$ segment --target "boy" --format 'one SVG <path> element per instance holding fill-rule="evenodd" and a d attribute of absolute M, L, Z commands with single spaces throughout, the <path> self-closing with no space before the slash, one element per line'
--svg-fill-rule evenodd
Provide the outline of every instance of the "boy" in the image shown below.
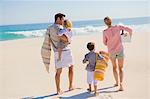
<path fill-rule="evenodd" d="M 97 90 L 97 82 L 98 81 L 94 80 L 94 73 L 96 61 L 96 58 L 95 45 L 93 42 L 89 42 L 87 45 L 87 48 L 90 52 L 86 54 L 84 59 L 83 62 L 83 63 L 87 63 L 86 69 L 87 71 L 87 83 L 89 84 L 89 88 L 87 89 L 90 93 L 92 91 L 91 86 L 93 83 L 94 87 L 94 95 L 98 96 L 96 95 L 98 95 Z M 98 59 L 102 60 L 104 58 L 102 56 L 98 55 Z"/>

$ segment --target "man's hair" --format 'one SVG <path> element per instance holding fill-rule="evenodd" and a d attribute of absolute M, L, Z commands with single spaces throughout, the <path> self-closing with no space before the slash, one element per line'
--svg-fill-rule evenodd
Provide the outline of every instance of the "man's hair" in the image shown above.
<path fill-rule="evenodd" d="M 89 42 L 87 45 L 87 49 L 90 51 L 91 51 L 95 48 L 95 44 L 93 42 Z"/>
<path fill-rule="evenodd" d="M 60 18 L 65 17 L 65 15 L 61 13 L 57 13 L 55 16 L 55 23 L 57 19 L 59 18 L 62 19 Z"/>
<path fill-rule="evenodd" d="M 111 17 L 106 16 L 104 19 L 104 21 L 112 18 L 109 18 Z"/>

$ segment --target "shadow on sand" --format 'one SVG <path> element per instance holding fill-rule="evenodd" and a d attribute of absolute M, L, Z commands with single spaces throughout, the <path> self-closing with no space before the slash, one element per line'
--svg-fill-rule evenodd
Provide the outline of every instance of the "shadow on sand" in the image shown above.
<path fill-rule="evenodd" d="M 61 99 L 84 99 L 92 97 L 95 97 L 95 95 L 88 92 L 85 92 L 75 95 L 67 97 L 58 97 Z M 107 89 L 110 89 L 115 87 L 117 86 L 109 86 L 111 87 L 107 87 L 98 89 L 98 92 L 102 94 L 103 93 L 115 93 L 119 91 L 117 90 L 108 90 Z M 104 95 L 102 99 L 112 99 L 111 95 L 106 96 L 108 95 Z M 107 90 L 106 92 L 105 90 L 106 90 Z"/>
<path fill-rule="evenodd" d="M 67 96 L 59 96 L 59 94 L 57 98 L 62 99 L 84 99 L 92 97 L 96 97 L 94 95 L 88 92 L 85 92 L 71 96 L 65 97 Z M 111 89 L 115 87 L 116 86 L 109 86 L 111 87 L 107 87 L 98 89 L 98 92 L 102 94 L 103 93 L 115 93 L 120 91 L 117 90 L 108 90 L 106 89 Z M 21 99 L 38 99 L 49 98 L 55 96 L 57 96 L 57 94 L 55 93 L 53 94 L 42 96 L 31 98 L 33 97 L 27 97 Z M 70 91 L 68 90 L 66 91 L 63 92 L 66 93 Z M 83 89 L 81 88 L 75 88 L 78 89 Z M 112 98 L 107 98 L 110 99 Z"/>

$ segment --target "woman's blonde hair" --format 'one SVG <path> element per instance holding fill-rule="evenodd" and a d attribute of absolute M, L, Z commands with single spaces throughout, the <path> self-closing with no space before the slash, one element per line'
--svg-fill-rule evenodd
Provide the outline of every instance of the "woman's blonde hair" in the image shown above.
<path fill-rule="evenodd" d="M 72 29 L 72 22 L 69 20 L 64 20 L 64 27 L 68 29 Z"/>

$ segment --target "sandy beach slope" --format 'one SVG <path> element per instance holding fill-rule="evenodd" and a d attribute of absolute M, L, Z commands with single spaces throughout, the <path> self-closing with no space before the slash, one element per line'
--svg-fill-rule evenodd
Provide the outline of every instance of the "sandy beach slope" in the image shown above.
<path fill-rule="evenodd" d="M 29 97 L 44 97 L 48 99 L 61 97 L 63 99 L 82 99 L 89 98 L 96 99 L 91 94 L 87 93 L 86 88 L 87 88 L 86 77 L 85 65 L 82 64 L 82 59 L 84 58 L 84 54 L 89 51 L 87 51 L 86 46 L 87 42 L 92 41 L 96 42 L 96 50 L 107 50 L 107 48 L 103 45 L 102 40 L 102 34 L 98 33 L 96 34 L 92 34 L 85 36 L 74 36 L 71 47 L 72 47 L 72 51 L 74 59 L 74 85 L 77 89 L 70 92 L 66 92 L 60 96 L 56 96 L 54 95 L 56 91 L 55 86 L 55 81 L 54 77 L 55 71 L 54 64 L 53 51 L 52 53 L 50 69 L 50 73 L 48 74 L 45 69 L 42 62 L 40 52 L 41 46 L 43 42 L 43 38 L 39 38 L 25 39 L 18 40 L 4 41 L 0 42 L 0 99 L 15 99 Z M 125 91 L 121 92 L 117 92 L 118 87 L 113 87 L 114 81 L 111 62 L 109 60 L 109 65 L 106 72 L 106 77 L 104 81 L 98 83 L 98 91 L 101 94 L 96 98 L 101 99 L 150 99 L 148 95 L 150 91 L 150 51 L 149 41 L 150 35 L 148 32 L 138 33 L 134 33 L 131 43 L 124 44 L 125 51 L 124 80 L 124 87 Z M 64 91 L 68 91 L 68 78 L 67 72 L 68 74 L 68 68 L 64 69 L 63 68 L 63 72 L 61 76 L 61 87 Z"/>

